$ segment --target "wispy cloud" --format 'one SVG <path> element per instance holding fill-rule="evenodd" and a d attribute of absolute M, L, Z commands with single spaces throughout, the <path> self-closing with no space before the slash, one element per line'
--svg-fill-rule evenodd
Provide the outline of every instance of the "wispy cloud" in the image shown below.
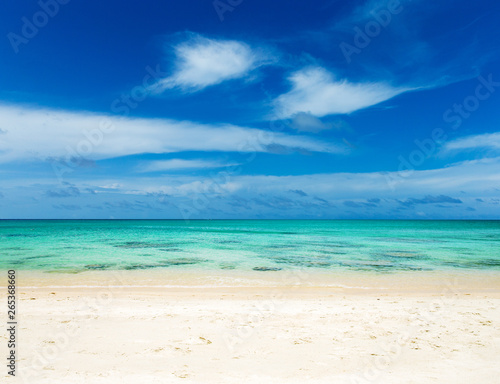
<path fill-rule="evenodd" d="M 397 177 L 397 171 L 388 175 L 374 172 L 368 173 L 340 173 L 287 176 L 257 175 L 228 175 L 223 172 L 219 175 L 196 176 L 187 174 L 171 174 L 160 177 L 131 175 L 109 180 L 89 179 L 68 186 L 75 186 L 81 193 L 77 196 L 68 196 L 64 199 L 67 204 L 102 206 L 100 218 L 124 210 L 140 209 L 155 217 L 194 218 L 258 217 L 262 215 L 275 218 L 308 217 L 340 218 L 349 217 L 385 217 L 414 218 L 422 215 L 433 218 L 498 217 L 499 198 L 496 186 L 500 181 L 500 176 L 497 172 L 500 158 L 465 162 L 442 168 L 415 172 L 412 176 L 392 190 L 387 182 L 387 177 Z M 11 195 L 18 194 L 24 197 L 14 206 L 5 207 L 5 217 L 18 215 L 19 209 L 24 210 L 29 197 L 39 196 L 40 188 L 59 191 L 57 184 L 40 181 L 34 185 L 33 178 L 25 181 L 17 180 L 14 187 L 11 180 L 7 185 Z M 86 192 L 89 188 L 97 194 Z M 46 205 L 36 205 L 46 210 Z M 133 204 L 121 203 L 122 199 Z M 122 217 L 128 217 L 126 213 L 121 213 Z M 453 207 L 449 210 L 437 209 Z"/>
<path fill-rule="evenodd" d="M 195 122 L 166 119 L 124 118 L 85 112 L 74 112 L 46 109 L 38 109 L 13 106 L 0 105 L 0 119 L 4 125 L 10 128 L 0 137 L 0 162 L 28 159 L 46 159 L 63 158 L 74 163 L 79 157 L 95 160 L 145 153 L 170 153 L 188 151 L 271 152 L 272 145 L 276 145 L 293 150 L 303 150 L 313 152 L 343 153 L 345 148 L 304 136 L 281 133 L 270 133 L 263 130 L 226 124 L 200 124 Z"/>
<path fill-rule="evenodd" d="M 173 73 L 168 77 L 162 80 L 155 86 L 156 90 L 161 92 L 167 89 L 179 88 L 187 92 L 197 91 L 209 86 L 215 85 L 227 80 L 242 78 L 246 76 L 257 67 L 274 62 L 270 54 L 261 49 L 253 49 L 243 41 L 210 39 L 193 33 L 188 40 L 179 44 L 174 47 L 175 56 Z"/>
<path fill-rule="evenodd" d="M 336 79 L 334 75 L 322 67 L 309 67 L 290 74 L 289 80 L 292 86 L 291 90 L 275 99 L 274 103 L 276 114 L 281 117 L 290 117 L 300 113 L 308 113 L 320 117 L 333 114 L 346 114 L 381 103 L 411 89 L 403 87 L 394 87 L 388 84 L 380 82 L 352 83 L 345 79 Z"/>
<path fill-rule="evenodd" d="M 150 177 L 123 179 L 119 180 L 122 193 L 151 193 L 162 192 L 174 195 L 190 196 L 194 191 L 200 194 L 220 194 L 227 195 L 235 192 L 253 195 L 285 193 L 289 196 L 293 194 L 300 198 L 319 196 L 326 199 L 361 201 L 377 204 L 383 200 L 372 195 L 384 196 L 384 199 L 396 199 L 414 204 L 457 203 L 462 201 L 452 196 L 461 190 L 474 197 L 497 196 L 499 192 L 492 187 L 500 181 L 500 176 L 497 171 L 500 163 L 500 157 L 492 159 L 464 162 L 437 169 L 417 171 L 393 190 L 387 180 L 398 176 L 399 172 L 382 173 L 376 172 L 312 174 L 289 176 L 259 175 L 230 175 L 223 177 L 220 183 L 208 176 L 172 175 L 160 178 Z M 97 182 L 89 181 L 85 185 L 102 185 Z M 109 183 L 118 183 L 113 180 Z"/>
<path fill-rule="evenodd" d="M 143 173 L 150 172 L 167 171 L 176 170 L 199 169 L 209 169 L 227 167 L 240 165 L 235 163 L 226 163 L 221 161 L 211 160 L 203 160 L 199 159 L 195 160 L 173 159 L 167 160 L 151 161 L 140 165 L 137 169 L 137 171 Z"/>
<path fill-rule="evenodd" d="M 500 132 L 495 132 L 497 133 L 492 133 L 470 136 L 459 138 L 455 140 L 450 141 L 444 146 L 443 151 L 445 152 L 460 151 L 478 149 L 483 149 L 487 148 L 492 149 L 500 149 Z"/>

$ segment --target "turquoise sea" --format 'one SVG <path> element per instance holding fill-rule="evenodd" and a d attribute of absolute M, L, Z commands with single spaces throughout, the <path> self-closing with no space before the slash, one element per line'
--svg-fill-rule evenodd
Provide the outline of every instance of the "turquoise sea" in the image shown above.
<path fill-rule="evenodd" d="M 212 221 L 152 220 L 16 220 L 0 222 L 0 264 L 2 269 L 34 270 L 48 272 L 80 272 L 92 270 L 180 269 L 185 270 L 232 270 L 265 272 L 298 268 L 338 272 L 343 270 L 388 273 L 404 271 L 459 270 L 500 270 L 500 221 L 365 221 L 343 220 L 320 221 L 298 220 L 225 220 Z"/>

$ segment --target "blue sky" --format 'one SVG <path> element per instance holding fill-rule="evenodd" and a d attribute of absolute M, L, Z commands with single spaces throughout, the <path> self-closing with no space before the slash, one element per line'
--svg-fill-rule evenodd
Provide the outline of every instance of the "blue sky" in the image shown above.
<path fill-rule="evenodd" d="M 251 0 L 107 2 L 96 4 L 72 0 L 42 0 L 38 2 L 5 2 L 0 17 L 0 218 L 175 218 L 179 219 L 298 218 L 500 219 L 500 59 L 499 2 L 396 0 L 291 2 Z"/>

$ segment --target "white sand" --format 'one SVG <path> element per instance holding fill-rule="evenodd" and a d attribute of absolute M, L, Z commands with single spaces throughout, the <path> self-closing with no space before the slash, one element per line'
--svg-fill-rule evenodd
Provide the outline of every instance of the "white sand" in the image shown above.
<path fill-rule="evenodd" d="M 64 384 L 83 383 L 337 383 L 500 383 L 500 290 L 498 284 L 487 287 L 442 286 L 439 290 L 417 290 L 415 285 L 404 292 L 392 289 L 359 290 L 332 288 L 280 287 L 276 288 L 85 288 L 21 288 L 19 293 L 18 368 L 16 380 L 6 375 L 5 365 L 0 377 L 7 377 L 3 382 Z M 7 356 L 5 333 L 0 333 L 0 356 Z"/>

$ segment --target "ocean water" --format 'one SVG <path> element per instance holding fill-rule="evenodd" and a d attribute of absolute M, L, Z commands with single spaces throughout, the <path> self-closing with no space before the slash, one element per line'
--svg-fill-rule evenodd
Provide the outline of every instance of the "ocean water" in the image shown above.
<path fill-rule="evenodd" d="M 218 270 L 253 271 L 268 273 L 278 270 L 305 268 L 309 271 L 366 271 L 380 273 L 395 273 L 400 271 L 471 270 L 500 270 L 500 221 L 366 221 L 344 220 L 319 221 L 307 220 L 205 220 L 187 222 L 180 220 L 36 220 L 0 221 L 0 268 L 7 269 L 77 273 L 92 270 L 142 270 L 167 268 L 171 270 L 209 271 Z"/>

